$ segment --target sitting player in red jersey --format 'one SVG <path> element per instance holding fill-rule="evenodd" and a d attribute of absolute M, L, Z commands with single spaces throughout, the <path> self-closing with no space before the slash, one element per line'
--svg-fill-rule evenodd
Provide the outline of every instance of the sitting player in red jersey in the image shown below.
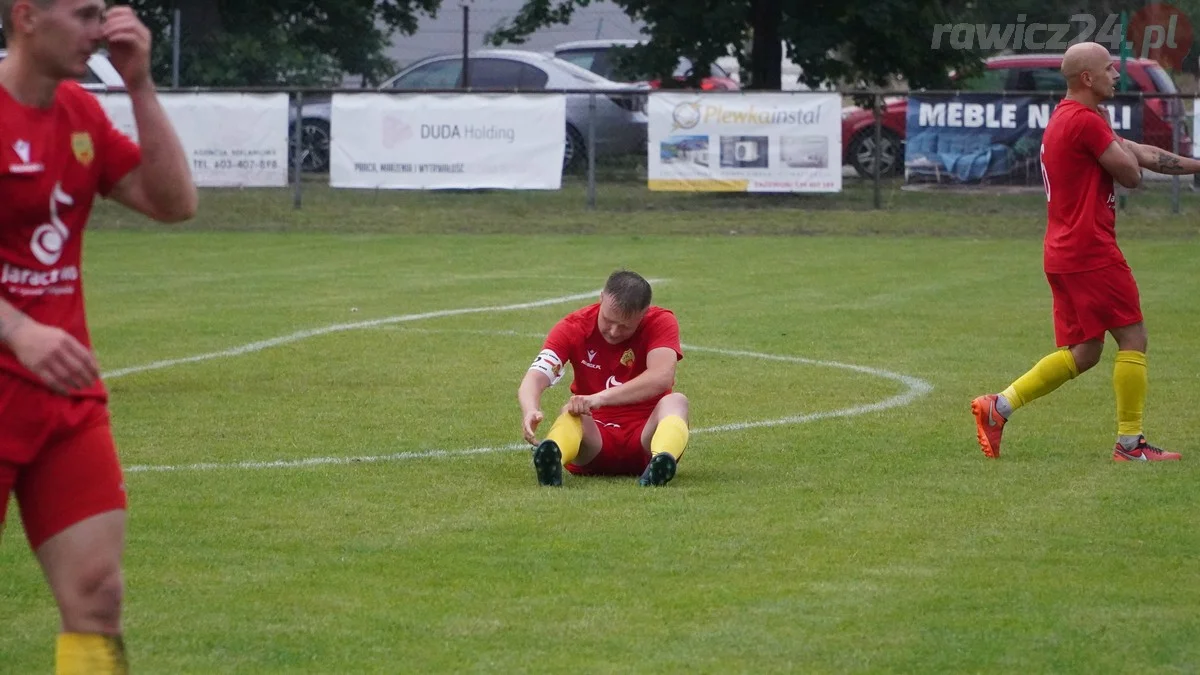
<path fill-rule="evenodd" d="M 1136 282 L 1115 239 L 1116 201 L 1113 179 L 1129 189 L 1140 185 L 1142 167 L 1171 175 L 1200 173 L 1200 162 L 1117 137 L 1100 102 L 1114 97 L 1118 74 L 1108 50 L 1097 43 L 1080 43 L 1067 49 L 1061 67 L 1069 91 L 1053 112 L 1042 139 L 1041 156 L 1048 220 L 1044 244 L 1044 271 L 1052 293 L 1055 337 L 1059 350 L 1045 357 L 1002 393 L 979 396 L 971 403 L 980 446 L 986 457 L 999 458 L 1003 426 L 1015 410 L 1047 394 L 1096 365 L 1100 361 L 1106 333 L 1111 333 L 1118 346 L 1113 375 L 1117 417 L 1117 440 L 1112 454 L 1115 461 L 1147 461 L 1180 460 L 1180 455 L 1149 444 L 1143 433 L 1143 413 L 1147 390 L 1147 336 Z"/>
<path fill-rule="evenodd" d="M 651 305 L 651 285 L 635 272 L 619 271 L 609 276 L 598 302 L 569 314 L 555 325 L 519 387 L 518 398 L 523 417 L 523 437 L 534 446 L 533 462 L 539 485 L 562 486 L 562 467 L 577 475 L 617 475 L 640 476 L 639 483 L 645 486 L 664 485 L 674 477 L 678 462 L 685 449 L 689 434 L 687 397 L 673 391 L 677 361 L 683 358 L 677 319 L 671 311 Z M 567 363 L 573 367 L 572 395 L 542 442 L 537 444 L 535 433 L 544 416 L 540 409 L 542 393 L 560 380 Z"/>
<path fill-rule="evenodd" d="M 56 673 L 127 673 L 120 623 L 123 589 L 121 565 L 126 525 L 126 493 L 111 430 L 106 393 L 90 343 L 81 278 L 82 237 L 95 195 L 105 196 L 159 221 L 182 221 L 195 214 L 198 198 L 185 153 L 159 102 L 149 73 L 150 33 L 128 6 L 106 10 L 105 0 L 0 0 L 0 14 L 9 54 L 0 64 L 0 527 L 10 493 L 15 492 L 28 541 L 42 567 L 62 618 L 57 644 Z M 95 97 L 74 81 L 87 74 L 87 58 L 106 42 L 112 63 L 125 82 L 136 119 L 141 148 L 116 130 Z"/>

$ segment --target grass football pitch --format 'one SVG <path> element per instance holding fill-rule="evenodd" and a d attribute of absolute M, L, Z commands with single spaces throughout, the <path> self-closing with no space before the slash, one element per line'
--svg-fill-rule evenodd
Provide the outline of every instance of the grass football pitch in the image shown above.
<path fill-rule="evenodd" d="M 1049 292 L 1041 272 L 1042 198 L 909 195 L 889 188 L 884 212 L 873 212 L 861 187 L 831 200 L 649 195 L 641 188 L 602 187 L 599 210 L 585 210 L 579 186 L 551 195 L 336 193 L 310 186 L 304 210 L 292 212 L 288 194 L 272 191 L 209 191 L 195 224 L 155 227 L 100 205 L 87 240 L 85 276 L 93 338 L 108 381 L 130 500 L 125 631 L 134 673 L 584 672 L 595 673 L 941 672 L 1177 673 L 1200 671 L 1200 517 L 1197 512 L 1200 249 L 1197 197 L 1185 192 L 1183 214 L 1170 214 L 1162 187 L 1134 196 L 1117 225 L 1140 286 L 1151 339 L 1147 429 L 1152 441 L 1185 454 L 1183 462 L 1133 466 L 1110 460 L 1115 427 L 1111 340 L 1099 367 L 1015 415 L 998 462 L 978 451 L 968 403 L 975 394 L 1000 390 L 1053 348 Z M 520 433 L 515 389 L 554 320 L 591 300 L 609 272 L 622 266 L 655 279 L 655 302 L 677 312 L 685 346 L 676 388 L 691 398 L 693 435 L 675 481 L 661 489 L 639 488 L 633 479 L 567 479 L 563 490 L 538 489 Z M 0 673 L 51 673 L 57 617 L 12 505 L 0 549 Z M 546 393 L 549 417 L 567 395 L 566 381 Z"/>

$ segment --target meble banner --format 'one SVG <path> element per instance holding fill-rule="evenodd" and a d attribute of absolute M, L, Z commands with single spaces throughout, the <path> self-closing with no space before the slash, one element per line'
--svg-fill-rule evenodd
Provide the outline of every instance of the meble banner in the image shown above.
<path fill-rule="evenodd" d="M 1061 97 L 1003 97 L 991 94 L 917 95 L 909 96 L 906 113 L 905 169 L 907 182 L 931 182 L 1041 185 L 1040 150 L 1042 134 Z M 1136 99 L 1113 100 L 1101 105 L 1107 108 L 1114 130 L 1122 137 L 1141 142 L 1143 127 L 1143 104 Z"/>
<path fill-rule="evenodd" d="M 191 165 L 193 179 L 199 187 L 282 187 L 288 184 L 288 136 L 289 100 L 287 94 L 187 93 L 161 93 L 158 97 L 181 141 Z M 118 130 L 137 140 L 136 125 L 129 98 L 126 94 L 96 94 Z"/>
<path fill-rule="evenodd" d="M 762 93 L 697 95 L 655 92 L 650 96 L 648 165 L 649 189 L 667 191 L 832 192 L 842 189 L 841 100 L 837 94 L 772 94 Z"/>
<path fill-rule="evenodd" d="M 566 128 L 566 104 L 564 95 L 478 94 L 368 94 L 356 95 L 335 94 L 332 101 L 330 181 L 334 188 L 445 189 L 493 188 L 506 189 L 557 189 L 561 188 Z"/>

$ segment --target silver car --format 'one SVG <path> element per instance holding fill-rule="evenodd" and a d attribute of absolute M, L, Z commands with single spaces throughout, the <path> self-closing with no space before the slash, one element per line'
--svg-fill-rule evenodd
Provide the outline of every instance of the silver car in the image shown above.
<path fill-rule="evenodd" d="M 94 92 L 117 91 L 123 91 L 125 87 L 121 77 L 109 60 L 104 52 L 95 52 L 88 58 L 88 74 L 79 80 L 83 88 Z M 8 53 L 5 49 L 0 49 L 0 60 L 4 59 Z"/>
<path fill-rule="evenodd" d="M 418 61 L 386 81 L 378 89 L 382 91 L 407 91 L 469 89 L 473 91 L 538 90 L 597 90 L 603 92 L 595 96 L 594 129 L 596 157 L 646 153 L 647 140 L 646 87 L 613 82 L 551 55 L 519 50 L 496 49 L 470 52 L 468 81 L 464 87 L 461 54 L 438 55 Z M 328 166 L 329 121 L 331 116 L 331 103 L 304 105 L 301 123 L 302 166 L 307 171 L 324 171 Z M 566 94 L 566 141 L 563 163 L 565 172 L 578 167 L 586 160 L 590 94 Z"/>

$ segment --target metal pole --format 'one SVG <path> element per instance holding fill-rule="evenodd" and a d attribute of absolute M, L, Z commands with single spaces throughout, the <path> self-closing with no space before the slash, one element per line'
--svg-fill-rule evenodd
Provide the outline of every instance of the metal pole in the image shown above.
<path fill-rule="evenodd" d="M 882 124 L 881 95 L 877 93 L 873 95 L 874 129 L 873 195 L 873 208 L 877 210 L 881 209 L 881 196 Z"/>
<path fill-rule="evenodd" d="M 462 7 L 463 11 L 462 38 L 462 84 L 463 88 L 470 88 L 469 58 L 469 17 L 470 9 L 468 5 L 464 3 Z"/>
<path fill-rule="evenodd" d="M 180 85 L 179 77 L 180 65 L 181 37 L 181 12 L 177 7 L 174 11 L 172 34 L 173 51 L 172 56 L 172 86 L 177 89 Z"/>
<path fill-rule="evenodd" d="M 595 149 L 595 129 L 596 99 L 593 92 L 589 97 L 589 104 L 587 150 L 587 208 L 590 210 L 595 208 L 596 198 Z"/>
<path fill-rule="evenodd" d="M 294 209 L 300 209 L 302 202 L 302 124 L 303 92 L 296 92 L 295 102 L 296 108 L 296 115 L 294 125 L 293 152 L 294 158 L 294 192 L 293 203 Z"/>
<path fill-rule="evenodd" d="M 1118 82 L 1118 91 L 1123 92 L 1127 91 L 1127 85 L 1128 79 L 1126 62 L 1128 57 L 1128 49 L 1130 44 L 1126 37 L 1128 33 L 1128 12 L 1123 10 L 1120 14 L 1120 66 L 1119 70 L 1120 74 L 1120 78 Z M 1119 210 L 1124 210 L 1126 206 L 1126 195 L 1122 193 L 1118 198 L 1118 206 Z"/>
<path fill-rule="evenodd" d="M 1167 100 L 1167 104 L 1171 111 L 1172 125 L 1172 141 L 1173 151 L 1177 156 L 1180 151 L 1181 124 L 1183 123 L 1182 113 L 1182 101 L 1176 99 L 1171 100 Z M 1180 213 L 1180 200 L 1181 178 L 1178 174 L 1172 176 L 1171 206 L 1171 210 L 1174 215 Z"/>

